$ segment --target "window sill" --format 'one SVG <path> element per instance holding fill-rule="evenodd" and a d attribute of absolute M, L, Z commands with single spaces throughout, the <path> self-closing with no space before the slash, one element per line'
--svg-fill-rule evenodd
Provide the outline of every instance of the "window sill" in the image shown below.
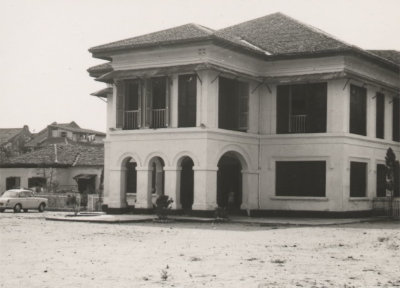
<path fill-rule="evenodd" d="M 318 197 L 300 196 L 273 196 L 269 198 L 272 200 L 292 200 L 299 201 L 297 200 L 304 201 L 328 201 L 330 200 L 326 197 Z"/>
<path fill-rule="evenodd" d="M 351 201 L 370 201 L 371 199 L 367 197 L 349 197 L 348 200 Z"/>

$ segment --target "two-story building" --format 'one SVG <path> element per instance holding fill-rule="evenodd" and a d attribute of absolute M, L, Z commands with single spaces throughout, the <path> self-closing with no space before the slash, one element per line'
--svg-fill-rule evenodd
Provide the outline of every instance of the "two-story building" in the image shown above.
<path fill-rule="evenodd" d="M 105 202 L 112 210 L 124 209 L 127 205 L 145 209 L 152 208 L 155 195 L 166 194 L 174 198 L 173 209 L 196 210 L 213 210 L 218 206 L 239 210 L 278 211 L 351 212 L 359 213 L 371 210 L 373 197 L 385 196 L 385 153 L 389 146 L 399 155 L 400 149 L 400 112 L 399 89 L 400 51 L 367 51 L 341 41 L 319 30 L 280 13 L 276 13 L 219 30 L 213 30 L 194 23 L 94 47 L 89 50 L 93 57 L 110 61 L 88 69 L 90 75 L 107 84 L 107 88 L 92 94 L 107 99 L 107 136 L 105 140 Z"/>
<path fill-rule="evenodd" d="M 80 127 L 74 120 L 69 123 L 60 123 L 54 122 L 49 125 L 45 128 L 35 134 L 29 142 L 25 144 L 25 147 L 30 150 L 34 150 L 51 144 L 65 144 L 69 143 L 92 144 L 102 144 L 105 137 L 105 133 L 89 129 L 85 129 Z"/>

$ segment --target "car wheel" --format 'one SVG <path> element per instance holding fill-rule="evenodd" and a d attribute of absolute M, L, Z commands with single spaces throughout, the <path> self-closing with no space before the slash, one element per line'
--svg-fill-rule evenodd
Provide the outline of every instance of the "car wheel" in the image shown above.
<path fill-rule="evenodd" d="M 0 213 L 3 213 L 5 210 L 6 209 L 0 209 Z"/>
<path fill-rule="evenodd" d="M 28 209 L 23 209 L 23 210 L 25 213 L 28 212 Z"/>
<path fill-rule="evenodd" d="M 21 212 L 22 208 L 21 204 L 16 204 L 14 207 L 14 212 L 17 213 Z"/>
<path fill-rule="evenodd" d="M 40 212 L 44 212 L 45 208 L 46 205 L 43 203 L 41 203 L 38 208 L 39 213 Z"/>

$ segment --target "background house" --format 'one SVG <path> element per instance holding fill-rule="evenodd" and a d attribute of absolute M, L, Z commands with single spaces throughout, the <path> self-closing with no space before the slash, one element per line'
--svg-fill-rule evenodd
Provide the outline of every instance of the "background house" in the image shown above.
<path fill-rule="evenodd" d="M 82 128 L 76 123 L 73 121 L 69 123 L 60 123 L 54 122 L 39 132 L 33 135 L 32 140 L 26 143 L 25 147 L 31 150 L 50 144 L 71 143 L 71 142 L 91 144 L 97 144 L 102 143 L 105 137 L 105 133 L 89 129 Z"/>
<path fill-rule="evenodd" d="M 23 153 L 25 150 L 25 146 L 26 142 L 31 141 L 32 135 L 27 125 L 25 125 L 21 128 L 0 128 L 0 162 L 4 161 L 8 157 L 17 155 Z"/>
<path fill-rule="evenodd" d="M 42 193 L 60 193 L 74 191 L 78 191 L 84 195 L 91 194 L 99 194 L 102 188 L 101 185 L 104 160 L 104 150 L 102 144 L 96 145 L 64 144 L 48 144 L 37 149 L 19 156 L 10 158 L 9 160 L 0 164 L 0 191 L 3 192 L 9 189 L 24 187 L 32 189 Z"/>

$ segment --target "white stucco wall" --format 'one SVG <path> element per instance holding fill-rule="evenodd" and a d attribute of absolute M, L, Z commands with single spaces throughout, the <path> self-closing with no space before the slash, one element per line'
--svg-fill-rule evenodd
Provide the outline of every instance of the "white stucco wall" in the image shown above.
<path fill-rule="evenodd" d="M 112 65 L 115 70 L 134 69 L 207 62 L 212 63 L 250 75 L 271 77 L 351 71 L 359 74 L 363 77 L 324 80 L 327 84 L 327 133 L 276 135 L 276 98 L 277 84 L 256 82 L 255 78 L 242 79 L 250 83 L 249 110 L 249 133 L 229 131 L 218 129 L 218 71 L 198 71 L 197 94 L 197 111 L 196 128 L 177 128 L 177 74 L 169 75 L 172 79 L 171 96 L 171 128 L 130 130 L 115 130 L 115 91 L 108 99 L 108 132 L 105 142 L 105 202 L 112 208 L 124 207 L 126 203 L 122 184 L 124 169 L 121 164 L 124 159 L 131 156 L 137 163 L 138 189 L 136 207 L 150 209 L 148 196 L 150 176 L 148 162 L 153 157 L 159 156 L 165 161 L 166 193 L 176 198 L 179 191 L 179 169 L 177 162 L 182 156 L 190 156 L 194 162 L 195 192 L 193 209 L 215 209 L 216 201 L 217 162 L 226 151 L 235 151 L 242 163 L 243 189 L 243 209 L 343 211 L 371 210 L 371 201 L 376 192 L 376 163 L 383 163 L 387 148 L 392 146 L 399 159 L 400 153 L 400 144 L 392 141 L 392 85 L 400 85 L 394 81 L 398 74 L 350 56 L 341 56 L 262 62 L 256 58 L 211 45 L 189 46 L 180 48 L 165 48 L 114 55 Z M 275 197 L 275 162 L 284 160 L 304 161 L 317 160 L 326 161 L 326 196 L 321 198 L 313 197 Z M 349 134 L 350 84 L 367 87 L 367 137 Z M 367 197 L 360 199 L 349 199 L 350 161 L 360 161 L 368 163 L 368 174 Z M 385 139 L 375 139 L 376 105 L 376 92 L 383 92 L 385 96 Z M 378 81 L 368 81 L 364 79 L 375 79 Z"/>

